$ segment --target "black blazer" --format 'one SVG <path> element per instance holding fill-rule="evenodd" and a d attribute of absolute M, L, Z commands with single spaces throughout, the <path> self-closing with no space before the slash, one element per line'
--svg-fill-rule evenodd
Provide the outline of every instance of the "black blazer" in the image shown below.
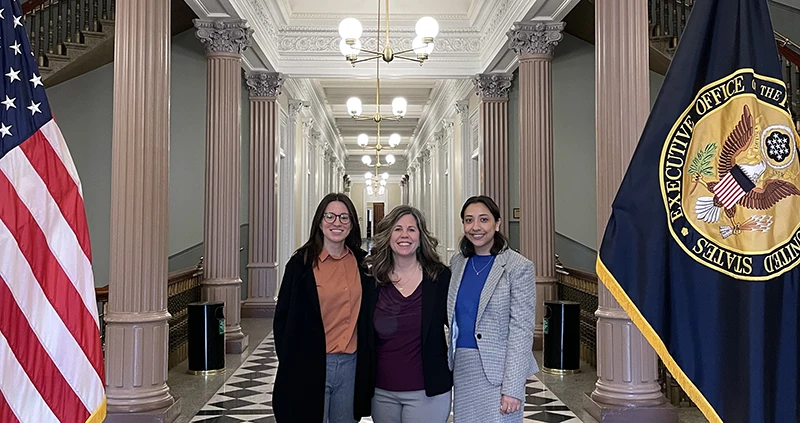
<path fill-rule="evenodd" d="M 449 391 L 453 384 L 452 374 L 448 365 L 448 352 L 445 333 L 447 301 L 451 272 L 449 268 L 444 267 L 435 280 L 424 277 L 421 283 L 422 289 L 422 358 L 425 392 L 428 397 L 438 395 Z M 374 328 L 374 314 L 377 303 L 378 295 L 381 289 L 396 289 L 390 286 L 379 286 L 371 279 L 372 288 L 364 290 L 364 301 L 366 309 L 366 317 L 363 324 L 368 325 L 366 332 L 367 345 L 365 350 L 360 350 L 358 356 L 357 382 L 367 374 L 368 385 L 366 386 L 367 392 L 360 395 L 367 395 L 371 399 L 374 394 L 377 372 L 376 334 Z M 357 419 L 369 415 L 369 409 L 366 414 L 356 415 Z"/>
<path fill-rule="evenodd" d="M 326 339 L 314 274 L 311 261 L 306 262 L 301 254 L 294 254 L 287 264 L 281 285 L 273 323 L 275 347 L 279 362 L 274 388 L 272 403 L 277 423 L 319 422 L 323 420 L 324 398 L 326 375 Z M 362 295 L 357 328 L 357 355 L 368 348 L 364 320 L 365 293 L 371 289 L 367 285 L 371 281 L 364 273 L 362 265 L 366 252 L 360 249 L 354 252 L 361 276 Z M 354 403 L 354 418 L 357 413 L 369 412 L 371 397 L 366 396 L 366 390 L 356 388 Z M 364 376 L 357 375 L 356 386 L 368 384 Z"/>

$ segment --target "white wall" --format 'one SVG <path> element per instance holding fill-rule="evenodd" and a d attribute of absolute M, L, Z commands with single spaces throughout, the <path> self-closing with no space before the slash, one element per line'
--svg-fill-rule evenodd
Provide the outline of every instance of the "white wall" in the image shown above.
<path fill-rule="evenodd" d="M 110 237 L 110 216 L 113 76 L 113 62 L 81 76 L 47 89 L 50 104 L 72 154 L 82 182 L 93 254 L 93 263 L 96 286 L 108 284 Z M 170 121 L 169 254 L 174 254 L 201 243 L 203 239 L 203 217 L 205 166 L 206 61 L 203 49 L 192 29 L 173 37 L 172 43 Z M 242 188 L 239 207 L 240 223 L 247 222 L 249 107 L 246 90 L 242 84 Z"/>

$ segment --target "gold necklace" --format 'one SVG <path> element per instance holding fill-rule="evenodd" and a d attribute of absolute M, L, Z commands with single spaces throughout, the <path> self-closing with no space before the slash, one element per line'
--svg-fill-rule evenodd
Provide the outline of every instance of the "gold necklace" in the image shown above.
<path fill-rule="evenodd" d="M 393 269 L 392 273 L 397 276 L 398 276 L 399 279 L 397 281 L 393 281 L 393 283 L 398 290 L 402 292 L 404 288 L 417 272 L 417 270 L 421 270 L 421 268 L 418 263 L 416 268 L 412 271 L 411 275 L 407 278 L 404 278 L 396 273 Z M 400 282 L 404 279 L 406 279 L 405 283 L 401 284 Z"/>

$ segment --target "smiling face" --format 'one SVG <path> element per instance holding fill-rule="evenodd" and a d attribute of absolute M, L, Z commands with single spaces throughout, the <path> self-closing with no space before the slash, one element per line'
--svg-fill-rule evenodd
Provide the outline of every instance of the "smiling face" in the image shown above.
<path fill-rule="evenodd" d="M 344 203 L 337 201 L 333 201 L 327 205 L 320 225 L 326 245 L 331 244 L 343 244 L 351 229 L 351 222 L 348 209 Z M 345 215 L 346 222 L 342 222 L 341 215 Z M 331 219 L 331 214 L 334 217 Z"/>
<path fill-rule="evenodd" d="M 395 255 L 400 256 L 407 256 L 414 255 L 419 245 L 420 234 L 416 220 L 411 214 L 407 214 L 398 219 L 392 231 L 390 241 L 390 246 Z"/>
<path fill-rule="evenodd" d="M 464 233 L 467 238 L 473 245 L 477 254 L 482 255 L 489 255 L 494 242 L 495 233 L 500 229 L 500 221 L 495 219 L 487 206 L 482 203 L 478 202 L 468 205 L 464 212 L 463 221 L 463 227 Z"/>

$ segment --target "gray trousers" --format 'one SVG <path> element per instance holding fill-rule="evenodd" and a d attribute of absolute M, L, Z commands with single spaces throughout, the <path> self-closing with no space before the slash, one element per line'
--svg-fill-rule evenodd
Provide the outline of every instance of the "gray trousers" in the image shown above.
<path fill-rule="evenodd" d="M 376 388 L 372 401 L 372 418 L 375 423 L 445 423 L 450 416 L 451 404 L 451 391 L 432 397 L 427 397 L 424 390 L 403 392 L 391 391 Z"/>

